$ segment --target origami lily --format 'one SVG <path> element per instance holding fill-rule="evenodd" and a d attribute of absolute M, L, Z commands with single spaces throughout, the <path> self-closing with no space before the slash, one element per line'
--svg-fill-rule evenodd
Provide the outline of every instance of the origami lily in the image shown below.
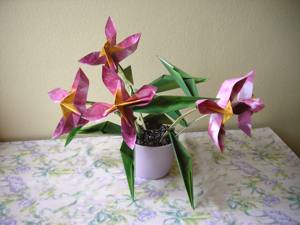
<path fill-rule="evenodd" d="M 54 103 L 59 103 L 63 114 L 63 116 L 61 119 L 52 135 L 53 138 L 57 138 L 62 135 L 69 132 L 74 128 L 88 123 L 88 120 L 82 118 L 82 114 L 86 112 L 86 105 L 85 105 L 87 98 L 87 93 L 89 85 L 88 79 L 84 73 L 81 69 L 79 69 L 74 80 L 71 91 L 67 91 L 59 88 L 57 88 L 47 93 Z"/>
<path fill-rule="evenodd" d="M 117 64 L 125 58 L 136 50 L 141 34 L 139 33 L 134 34 L 126 38 L 122 41 L 116 45 L 116 38 L 117 34 L 116 29 L 113 22 L 109 16 L 105 28 L 105 33 L 107 41 L 106 42 L 100 51 L 93 52 L 85 56 L 78 61 L 85 64 L 94 65 L 104 64 L 110 67 L 116 68 Z"/>
<path fill-rule="evenodd" d="M 124 140 L 129 147 L 133 150 L 136 140 L 136 132 L 134 122 L 135 119 L 133 113 L 132 106 L 144 106 L 150 103 L 155 95 L 157 88 L 153 86 L 149 85 L 145 85 L 138 90 L 134 95 L 131 96 L 130 97 L 125 88 L 124 83 L 119 81 L 115 82 L 110 75 L 108 79 L 103 81 L 110 87 L 111 92 L 115 94 L 115 100 L 114 104 L 102 103 L 95 103 L 88 109 L 83 117 L 91 121 L 99 120 L 107 116 L 111 113 L 117 111 L 120 113 L 121 121 L 121 132 Z M 118 76 L 116 73 L 114 76 Z"/>
<path fill-rule="evenodd" d="M 257 98 L 254 97 L 253 92 L 253 80 L 255 72 L 253 70 L 252 72 L 247 78 L 242 88 L 237 97 L 237 102 L 233 104 L 233 113 L 237 115 L 238 115 L 238 125 L 241 130 L 249 136 L 251 136 L 251 127 L 252 129 L 251 120 L 252 114 L 258 112 L 264 108 L 264 104 L 261 99 Z"/>
<path fill-rule="evenodd" d="M 251 115 L 255 112 L 260 111 L 264 106 L 263 102 L 259 99 L 253 98 L 253 77 L 255 73 L 254 71 L 250 71 L 247 75 L 243 76 L 243 77 L 226 80 L 222 84 L 216 97 L 216 98 L 220 99 L 216 102 L 211 100 L 200 100 L 196 103 L 199 111 L 203 114 L 211 114 L 209 123 L 208 132 L 209 135 L 213 141 L 219 148 L 222 152 L 224 147 L 224 138 L 225 132 L 224 125 L 234 114 L 238 115 L 239 128 L 244 131 L 247 135 L 251 136 Z M 236 96 L 237 96 L 237 101 L 233 102 Z"/>

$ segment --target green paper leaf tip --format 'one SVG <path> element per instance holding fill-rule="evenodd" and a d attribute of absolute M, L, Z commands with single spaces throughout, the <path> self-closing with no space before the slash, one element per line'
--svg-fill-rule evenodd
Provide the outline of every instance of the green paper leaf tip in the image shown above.
<path fill-rule="evenodd" d="M 135 198 L 134 193 L 134 183 L 135 179 L 134 170 L 134 151 L 128 147 L 126 143 L 123 140 L 120 150 L 122 159 L 128 184 L 132 200 L 134 201 Z"/>
<path fill-rule="evenodd" d="M 194 205 L 193 184 L 192 160 L 192 157 L 178 139 L 174 131 L 170 131 L 169 134 L 170 139 L 173 146 L 177 162 L 179 167 L 180 173 L 183 179 L 189 199 L 192 208 L 195 209 Z"/>

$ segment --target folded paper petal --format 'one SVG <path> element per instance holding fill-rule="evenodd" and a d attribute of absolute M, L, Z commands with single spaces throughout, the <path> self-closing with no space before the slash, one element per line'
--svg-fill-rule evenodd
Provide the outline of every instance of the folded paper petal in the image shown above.
<path fill-rule="evenodd" d="M 53 102 L 58 103 L 62 101 L 62 99 L 64 99 L 68 94 L 68 92 L 60 88 L 55 88 L 57 89 L 53 89 L 53 90 L 48 92 L 48 94 L 50 98 Z"/>
<path fill-rule="evenodd" d="M 129 95 L 125 87 L 125 85 L 123 81 L 122 80 L 118 80 L 117 84 L 117 88 L 115 94 L 115 104 L 120 104 L 125 105 L 123 104 L 127 105 L 126 103 L 130 96 Z"/>
<path fill-rule="evenodd" d="M 224 127 L 222 123 L 223 118 L 221 114 L 217 113 L 212 113 L 214 114 L 211 114 L 209 123 L 208 132 L 209 135 L 217 147 L 222 151 L 223 151 L 224 145 L 224 138 L 225 132 Z"/>
<path fill-rule="evenodd" d="M 216 97 L 217 98 L 221 99 L 217 101 L 217 103 L 220 107 L 224 108 L 227 106 L 228 102 L 228 101 L 232 101 L 234 98 L 236 96 L 243 86 L 247 78 L 247 76 L 243 76 L 243 77 L 226 80 L 223 82 L 220 88 Z"/>
<path fill-rule="evenodd" d="M 70 131 L 75 127 L 76 127 L 79 121 L 80 117 L 80 116 L 74 113 L 70 113 L 68 117 L 65 120 L 64 116 L 59 122 L 55 130 L 52 135 L 52 138 L 57 138 L 62 135 L 69 132 Z"/>
<path fill-rule="evenodd" d="M 112 17 L 109 17 L 106 24 L 105 29 L 105 33 L 107 40 L 112 44 L 110 45 L 115 45 L 116 43 L 116 36 L 117 34 L 115 26 L 111 18 Z"/>
<path fill-rule="evenodd" d="M 121 130 L 122 136 L 126 144 L 127 144 L 129 148 L 133 149 L 135 145 L 136 139 L 136 133 L 134 123 L 133 112 L 131 109 L 127 108 L 125 112 L 125 116 L 124 113 L 121 117 Z"/>
<path fill-rule="evenodd" d="M 97 65 L 104 64 L 106 61 L 106 57 L 104 56 L 100 56 L 100 52 L 98 51 L 90 53 L 79 60 L 79 62 L 83 63 L 84 64 L 93 65 Z"/>
<path fill-rule="evenodd" d="M 264 104 L 261 99 L 257 98 L 250 98 L 252 99 L 247 99 L 240 101 L 235 104 L 233 108 L 234 112 L 234 114 L 238 114 L 237 115 L 249 110 L 250 111 L 254 113 L 261 111 L 264 107 Z"/>
<path fill-rule="evenodd" d="M 264 108 L 264 104 L 262 100 L 259 98 L 253 98 L 251 99 L 243 100 L 244 103 L 248 105 L 251 109 L 252 112 L 255 113 L 260 111 Z"/>
<path fill-rule="evenodd" d="M 118 87 L 118 85 L 122 85 L 123 81 L 121 79 L 115 71 L 114 69 L 107 66 L 103 66 L 102 71 L 102 79 L 104 84 L 113 95 L 115 95 L 116 91 Z"/>
<path fill-rule="evenodd" d="M 77 73 L 74 81 L 72 87 L 72 91 L 76 92 L 75 93 L 75 96 L 73 102 L 76 107 L 79 111 L 80 113 L 84 113 L 86 110 L 86 106 L 87 94 L 89 85 L 89 81 L 87 77 L 81 69 L 79 69 Z"/>
<path fill-rule="evenodd" d="M 95 103 L 89 108 L 87 110 L 83 115 L 83 118 L 88 119 L 86 120 L 92 121 L 99 120 L 107 116 L 109 112 L 108 110 L 113 107 L 113 105 L 105 103 Z"/>
<path fill-rule="evenodd" d="M 150 103 L 155 95 L 158 88 L 150 85 L 144 85 L 132 96 L 126 101 L 131 102 L 136 106 L 144 106 Z"/>
<path fill-rule="evenodd" d="M 134 52 L 137 48 L 141 35 L 141 33 L 137 33 L 137 34 L 132 35 L 128 37 L 118 44 L 116 45 L 121 48 L 121 50 L 115 53 L 113 56 L 116 62 L 120 62 L 121 61 L 128 56 Z"/>
<path fill-rule="evenodd" d="M 238 94 L 237 99 L 239 101 L 241 101 L 245 99 L 251 99 L 253 94 L 253 85 L 254 87 L 253 81 L 255 73 L 255 70 L 251 70 L 246 76 L 246 80 L 242 88 Z"/>
<path fill-rule="evenodd" d="M 251 122 L 251 118 L 252 114 L 251 111 L 246 111 L 238 115 L 238 125 L 241 130 L 249 136 L 251 136 L 251 131 L 252 127 Z"/>
<path fill-rule="evenodd" d="M 197 106 L 200 113 L 203 114 L 209 114 L 218 112 L 222 112 L 223 110 L 224 109 L 220 107 L 215 101 L 205 99 L 203 100 L 198 100 L 196 103 Z"/>

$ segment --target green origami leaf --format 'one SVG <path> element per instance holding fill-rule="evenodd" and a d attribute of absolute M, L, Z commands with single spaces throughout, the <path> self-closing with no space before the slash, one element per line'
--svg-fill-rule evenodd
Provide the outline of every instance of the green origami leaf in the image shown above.
<path fill-rule="evenodd" d="M 178 110 L 176 111 L 167 112 L 166 114 L 171 117 L 171 118 L 175 120 L 179 117 L 181 116 L 180 110 L 179 112 Z M 185 127 L 189 126 L 188 125 L 187 121 L 183 118 L 183 119 L 179 121 L 181 122 L 179 122 L 181 126 Z"/>
<path fill-rule="evenodd" d="M 173 79 L 177 84 L 184 92 L 187 96 L 199 96 L 198 90 L 196 86 L 197 81 L 202 82 L 203 82 L 207 79 L 203 78 L 197 78 L 193 77 L 184 71 L 161 58 L 160 59 L 160 60 L 171 75 L 171 76 Z"/>
<path fill-rule="evenodd" d="M 191 205 L 194 210 L 195 206 L 194 208 L 193 186 L 193 182 L 192 163 L 192 157 L 178 139 L 175 134 L 173 130 L 169 134 L 170 139 L 173 146 L 176 157 L 180 172 L 184 182 L 189 199 Z"/>
<path fill-rule="evenodd" d="M 172 76 L 168 75 L 163 75 L 161 76 L 150 83 L 150 85 L 152 85 L 158 88 L 157 91 L 157 93 L 174 89 L 179 88 L 178 84 L 176 82 L 173 78 Z M 206 78 L 196 77 L 188 76 L 190 77 L 185 77 L 183 78 L 187 78 L 183 80 L 190 79 L 194 80 L 196 84 L 198 83 L 205 82 L 206 80 Z"/>
<path fill-rule="evenodd" d="M 196 84 L 194 80 L 189 78 L 190 79 L 184 79 L 185 82 L 191 94 L 191 95 L 196 97 L 200 95 L 199 94 Z"/>
<path fill-rule="evenodd" d="M 128 184 L 129 187 L 132 200 L 134 200 L 134 151 L 128 147 L 126 143 L 123 140 L 123 142 L 120 149 L 122 159 L 126 175 Z"/>
<path fill-rule="evenodd" d="M 178 85 L 183 91 L 187 96 L 192 96 L 192 95 L 180 74 L 181 73 L 179 73 L 175 70 L 173 66 L 163 59 L 160 58 L 160 60 L 168 71 L 172 77 Z"/>
<path fill-rule="evenodd" d="M 124 75 L 129 82 L 133 85 L 134 84 L 132 71 L 131 66 L 126 67 L 123 71 Z"/>
<path fill-rule="evenodd" d="M 118 65 L 118 69 L 122 70 L 121 71 L 122 76 L 123 74 L 123 78 L 122 80 L 126 83 L 130 83 L 132 85 L 134 84 L 132 71 L 131 66 L 129 66 L 124 69 L 120 66 L 122 65 Z M 126 80 L 123 79 L 125 78 Z"/>
<path fill-rule="evenodd" d="M 117 134 L 117 135 L 121 134 L 121 127 L 117 124 L 113 123 L 109 121 L 105 121 L 88 127 L 80 130 L 79 131 L 80 134 L 98 133 L 105 134 Z"/>
<path fill-rule="evenodd" d="M 65 148 L 74 138 L 80 130 L 81 129 L 81 125 L 80 127 L 73 128 L 69 133 L 69 134 L 66 139 L 65 146 L 64 144 Z"/>
<path fill-rule="evenodd" d="M 171 112 L 179 110 L 186 108 L 194 107 L 197 100 L 204 99 L 213 99 L 211 98 L 202 97 L 182 96 L 155 96 L 151 102 L 151 103 L 145 106 L 137 106 L 132 109 L 136 112 L 147 113 L 160 113 L 158 114 Z"/>

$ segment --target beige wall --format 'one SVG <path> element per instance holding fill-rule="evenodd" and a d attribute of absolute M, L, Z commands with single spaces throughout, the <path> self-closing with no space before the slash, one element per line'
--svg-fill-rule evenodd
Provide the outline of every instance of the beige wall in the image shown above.
<path fill-rule="evenodd" d="M 1 0 L 0 5 L 0 119 L 0 140 L 48 138 L 61 116 L 59 107 L 51 102 L 47 96 L 47 91 L 55 87 L 69 88 L 79 64 L 77 60 L 86 53 L 100 48 L 104 40 L 103 28 L 108 15 L 112 16 L 118 28 L 119 39 L 138 31 L 143 33 L 137 53 L 124 61 L 124 65 L 132 64 L 137 85 L 140 85 L 153 79 L 165 71 L 155 55 L 161 55 L 188 72 L 209 77 L 209 81 L 200 87 L 202 95 L 214 96 L 223 80 L 246 72 L 255 67 L 257 71 L 255 93 L 265 100 L 266 106 L 265 110 L 254 117 L 254 127 L 270 126 L 300 155 L 299 103 L 300 73 L 300 6 L 299 1 L 270 1 L 262 0 L 214 1 L 210 0 L 204 1 L 195 0 L 183 1 L 179 0 L 161 1 L 123 1 L 19 0 Z M 112 98 L 99 81 L 99 67 L 81 66 L 89 76 L 91 81 L 90 94 L 91 99 L 108 101 Z M 206 129 L 206 121 L 195 125 L 192 130 Z M 236 127 L 232 121 L 227 127 Z"/>

